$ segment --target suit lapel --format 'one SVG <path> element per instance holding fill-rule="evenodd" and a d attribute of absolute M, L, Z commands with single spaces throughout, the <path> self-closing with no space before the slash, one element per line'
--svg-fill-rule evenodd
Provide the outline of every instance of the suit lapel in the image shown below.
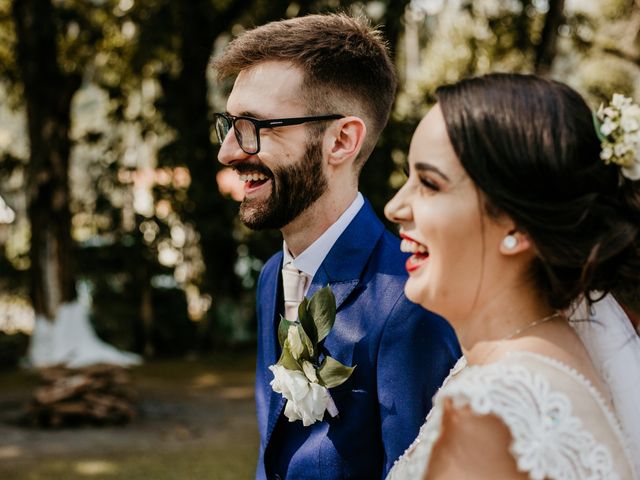
<path fill-rule="evenodd" d="M 360 281 L 361 276 L 378 241 L 384 230 L 384 226 L 377 217 L 368 201 L 365 201 L 364 206 L 336 242 L 323 262 L 313 279 L 306 297 L 311 297 L 317 290 L 329 284 L 335 296 L 338 310 Z"/>
<path fill-rule="evenodd" d="M 278 359 L 280 352 L 277 335 L 277 330 L 280 314 L 280 309 L 279 305 L 283 303 L 282 298 L 281 276 L 280 272 L 282 268 L 282 255 L 280 255 L 279 261 L 275 262 L 275 267 L 273 271 L 269 272 L 268 283 L 265 287 L 263 296 L 260 300 L 264 311 L 264 318 L 271 319 L 271 324 L 265 325 L 264 344 L 264 349 L 265 359 L 268 365 L 275 363 Z"/>
<path fill-rule="evenodd" d="M 281 277 L 280 272 L 282 268 L 282 253 L 273 272 L 270 272 L 268 288 L 265 288 L 265 293 L 261 300 L 264 311 L 264 317 L 272 322 L 265 325 L 265 331 L 262 340 L 264 343 L 265 368 L 276 363 L 279 359 L 280 351 L 277 334 L 280 315 L 280 304 L 283 303 L 282 296 Z M 268 380 L 267 379 L 265 387 L 270 391 L 267 424 L 267 443 L 279 415 L 284 405 L 284 398 L 272 390 Z M 267 372 L 266 378 L 268 379 L 272 376 Z"/>
<path fill-rule="evenodd" d="M 357 286 L 362 274 L 377 243 L 385 228 L 373 211 L 369 202 L 365 200 L 365 204 L 347 228 L 338 239 L 316 273 L 306 296 L 310 298 L 316 291 L 325 286 L 330 285 L 336 299 L 337 314 L 339 314 L 341 306 Z M 271 394 L 266 442 L 267 445 L 274 428 L 287 401 L 281 396 L 272 391 Z M 273 363 L 277 362 L 276 351 L 279 355 L 279 345 L 277 345 L 278 305 L 281 280 L 278 269 L 275 284 L 277 289 L 271 297 L 273 304 L 269 304 L 274 317 L 274 335 L 265 335 L 269 342 L 273 342 Z"/>

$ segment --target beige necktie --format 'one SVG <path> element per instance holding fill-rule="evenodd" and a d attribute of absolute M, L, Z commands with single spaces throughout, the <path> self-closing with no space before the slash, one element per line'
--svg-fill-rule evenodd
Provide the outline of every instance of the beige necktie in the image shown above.
<path fill-rule="evenodd" d="M 290 262 L 285 265 L 282 270 L 285 314 L 285 319 L 292 321 L 297 320 L 298 316 L 298 307 L 303 300 L 308 276 L 300 271 Z"/>

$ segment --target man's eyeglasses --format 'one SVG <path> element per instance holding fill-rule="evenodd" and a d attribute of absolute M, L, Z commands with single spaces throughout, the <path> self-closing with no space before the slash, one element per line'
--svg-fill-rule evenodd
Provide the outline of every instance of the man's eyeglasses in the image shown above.
<path fill-rule="evenodd" d="M 271 128 L 285 126 L 297 125 L 310 122 L 339 119 L 345 117 L 339 114 L 276 119 L 265 119 L 261 120 L 250 117 L 242 116 L 235 116 L 224 113 L 215 113 L 215 127 L 218 141 L 221 145 L 232 127 L 241 150 L 250 155 L 256 155 L 260 150 L 260 139 L 259 130 L 262 128 Z"/>

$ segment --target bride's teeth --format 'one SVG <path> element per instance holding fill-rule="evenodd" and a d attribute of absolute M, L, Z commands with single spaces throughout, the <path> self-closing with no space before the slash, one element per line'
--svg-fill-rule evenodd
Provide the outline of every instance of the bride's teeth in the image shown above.
<path fill-rule="evenodd" d="M 407 239 L 402 239 L 400 247 L 400 251 L 407 253 L 428 253 L 428 249 L 422 245 Z"/>

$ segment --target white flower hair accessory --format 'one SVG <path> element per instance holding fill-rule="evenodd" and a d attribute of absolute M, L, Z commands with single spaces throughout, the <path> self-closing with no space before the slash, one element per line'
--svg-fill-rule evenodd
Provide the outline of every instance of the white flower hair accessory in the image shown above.
<path fill-rule="evenodd" d="M 600 157 L 606 164 L 613 163 L 619 165 L 623 176 L 631 180 L 640 180 L 640 106 L 634 103 L 631 98 L 616 93 L 607 107 L 602 104 L 594 116 L 595 127 L 602 146 Z"/>
<path fill-rule="evenodd" d="M 298 321 L 290 321 L 282 317 L 278 329 L 278 337 L 282 350 L 281 357 L 275 365 L 268 366 L 275 378 L 269 383 L 274 391 L 280 394 L 287 400 L 284 413 L 290 422 L 301 420 L 305 427 L 323 419 L 326 411 L 333 417 L 339 415 L 328 389 L 341 385 L 351 376 L 356 366 L 348 367 L 328 355 L 322 355 L 318 344 L 328 335 L 334 324 L 336 312 L 336 301 L 331 289 L 327 286 L 315 293 L 310 300 L 304 298 L 298 309 Z"/>

